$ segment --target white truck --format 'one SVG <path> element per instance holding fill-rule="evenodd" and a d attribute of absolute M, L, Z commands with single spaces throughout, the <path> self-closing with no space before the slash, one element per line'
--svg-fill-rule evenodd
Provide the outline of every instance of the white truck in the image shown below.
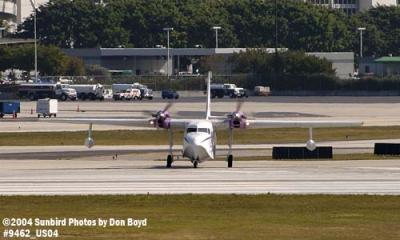
<path fill-rule="evenodd" d="M 72 85 L 68 85 L 72 88 L 76 90 L 78 99 L 83 100 L 89 99 L 90 100 L 98 100 L 103 101 L 104 99 L 104 87 L 100 84 L 74 84 Z"/>
<path fill-rule="evenodd" d="M 135 100 L 142 99 L 141 96 L 141 91 L 138 89 L 133 88 L 129 88 L 129 89 L 124 90 L 124 92 L 120 93 L 119 96 L 119 100 Z"/>
<path fill-rule="evenodd" d="M 112 87 L 113 99 L 117 101 L 118 100 L 120 100 L 121 93 L 122 93 L 128 89 L 139 89 L 141 93 L 140 95 L 140 99 L 146 98 L 150 100 L 154 99 L 153 98 L 153 93 L 152 89 L 146 88 L 148 87 L 139 83 L 135 83 L 133 84 L 112 84 Z"/>
<path fill-rule="evenodd" d="M 57 99 L 54 99 L 46 98 L 44 99 L 38 99 L 36 107 L 36 112 L 38 116 L 39 119 L 41 117 L 39 116 L 47 117 L 51 118 L 52 116 L 56 117 L 57 116 L 58 108 L 58 103 Z"/>

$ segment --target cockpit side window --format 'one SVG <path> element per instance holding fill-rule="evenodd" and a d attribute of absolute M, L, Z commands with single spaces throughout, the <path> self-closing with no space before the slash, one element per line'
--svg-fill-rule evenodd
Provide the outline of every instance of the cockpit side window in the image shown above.
<path fill-rule="evenodd" d="M 186 132 L 188 133 L 193 132 L 197 132 L 197 128 L 193 128 L 189 127 L 189 129 L 188 127 Z"/>
<path fill-rule="evenodd" d="M 210 129 L 208 128 L 198 128 L 198 132 L 202 132 L 210 134 Z"/>

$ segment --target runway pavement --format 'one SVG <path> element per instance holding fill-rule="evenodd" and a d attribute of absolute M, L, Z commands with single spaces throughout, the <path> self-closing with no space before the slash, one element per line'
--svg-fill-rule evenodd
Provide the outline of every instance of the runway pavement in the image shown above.
<path fill-rule="evenodd" d="M 400 160 L 358 161 L 240 161 L 234 162 L 234 168 L 228 169 L 225 161 L 209 161 L 202 164 L 196 169 L 192 168 L 191 163 L 186 161 L 175 161 L 172 169 L 165 169 L 163 161 L 156 161 L 150 160 L 152 156 L 145 156 L 140 159 L 121 157 L 117 160 L 107 160 L 96 157 L 72 160 L 2 160 L 0 167 L 0 195 L 45 195 L 96 194 L 176 194 L 191 193 L 195 194 L 216 193 L 256 194 L 261 193 L 308 194 L 400 194 Z"/>
<path fill-rule="evenodd" d="M 97 145 L 90 149 L 87 148 L 83 145 L 77 145 L 75 146 L 0 146 L 0 160 L 16 159 L 59 159 L 94 156 L 111 156 L 115 154 L 128 154 L 151 153 L 158 153 L 162 154 L 166 153 L 168 149 L 168 145 L 129 145 L 107 146 Z M 374 148 L 374 144 L 382 142 L 387 143 L 400 143 L 400 139 L 382 139 L 378 140 L 365 140 L 343 141 L 327 141 L 317 142 L 317 146 L 332 146 L 335 154 L 364 153 L 373 153 Z M 273 146 L 305 146 L 305 143 L 293 143 L 289 144 L 233 144 L 234 154 L 240 156 L 271 156 Z M 228 149 L 227 145 L 217 145 L 217 155 L 225 155 Z M 177 153 L 181 152 L 182 148 L 181 142 L 173 146 L 174 151 Z"/>

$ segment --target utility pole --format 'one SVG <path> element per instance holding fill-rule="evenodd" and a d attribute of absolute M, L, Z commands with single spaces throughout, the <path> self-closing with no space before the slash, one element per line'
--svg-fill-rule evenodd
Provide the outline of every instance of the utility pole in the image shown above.
<path fill-rule="evenodd" d="M 215 43 L 215 48 L 218 48 L 218 30 L 222 29 L 221 28 L 220 26 L 213 26 L 212 29 L 215 30 L 215 34 L 216 40 L 215 38 L 216 45 Z"/>
<path fill-rule="evenodd" d="M 171 31 L 175 30 L 171 27 L 166 27 L 162 29 L 167 32 L 167 77 L 169 84 L 170 85 L 171 85 L 170 83 L 169 72 L 169 68 L 170 52 L 170 31 Z"/>
<path fill-rule="evenodd" d="M 37 13 L 36 4 L 36 0 L 30 0 L 30 2 L 34 11 L 34 39 L 35 63 L 35 81 L 37 84 L 38 80 L 38 57 L 37 38 Z"/>
<path fill-rule="evenodd" d="M 365 27 L 360 27 L 359 26 L 358 31 L 360 31 L 360 58 L 364 57 L 363 56 L 363 31 L 367 30 L 366 29 Z"/>

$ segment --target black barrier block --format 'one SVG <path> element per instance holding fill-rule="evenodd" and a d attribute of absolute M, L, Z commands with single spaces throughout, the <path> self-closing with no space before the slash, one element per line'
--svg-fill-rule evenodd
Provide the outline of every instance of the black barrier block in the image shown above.
<path fill-rule="evenodd" d="M 332 159 L 333 157 L 333 148 L 331 147 L 318 147 L 313 151 L 311 151 L 304 147 L 273 147 L 273 150 L 272 155 L 273 159 Z"/>
<path fill-rule="evenodd" d="M 379 155 L 400 155 L 400 144 L 394 143 L 375 143 L 374 150 L 374 154 Z"/>
<path fill-rule="evenodd" d="M 287 149 L 279 147 L 275 148 L 274 146 L 272 154 L 273 159 L 282 159 L 280 158 L 287 159 L 289 157 L 289 153 Z"/>

